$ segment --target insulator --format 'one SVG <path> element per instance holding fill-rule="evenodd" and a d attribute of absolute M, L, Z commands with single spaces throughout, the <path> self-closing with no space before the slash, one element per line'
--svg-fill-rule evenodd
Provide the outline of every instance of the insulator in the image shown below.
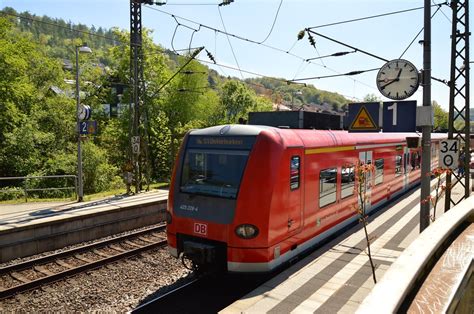
<path fill-rule="evenodd" d="M 304 38 L 305 34 L 305 30 L 301 30 L 298 34 L 297 37 L 298 40 L 300 40 Z"/>
<path fill-rule="evenodd" d="M 206 49 L 206 52 L 209 59 L 215 64 L 216 64 L 216 62 L 212 54 Z"/>
<path fill-rule="evenodd" d="M 315 47 L 315 41 L 314 37 L 310 34 L 308 32 L 308 38 L 311 45 L 311 46 Z"/>

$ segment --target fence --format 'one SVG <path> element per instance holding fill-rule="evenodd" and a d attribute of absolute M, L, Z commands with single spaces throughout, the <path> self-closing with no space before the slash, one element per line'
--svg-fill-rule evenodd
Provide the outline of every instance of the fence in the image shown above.
<path fill-rule="evenodd" d="M 0 193 L 10 193 L 15 192 L 19 187 L 23 192 L 26 203 L 28 200 L 28 193 L 34 192 L 49 191 L 61 191 L 72 190 L 77 197 L 77 175 L 52 175 L 50 176 L 37 176 L 15 177 L 0 177 L 0 183 L 3 181 L 23 181 L 22 185 L 16 184 L 11 187 L 7 186 L 7 189 L 0 189 Z M 41 187 L 41 184 L 35 184 L 31 187 L 30 182 L 33 180 L 43 180 L 45 179 L 65 179 L 68 181 L 67 179 L 73 179 L 74 186 L 45 187 Z"/>

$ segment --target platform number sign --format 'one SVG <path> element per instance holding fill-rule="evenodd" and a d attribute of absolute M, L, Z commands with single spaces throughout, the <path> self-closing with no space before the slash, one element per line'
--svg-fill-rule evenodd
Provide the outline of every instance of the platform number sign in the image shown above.
<path fill-rule="evenodd" d="M 460 146 L 458 139 L 448 139 L 440 141 L 440 153 L 439 166 L 442 168 L 456 169 L 458 165 Z"/>
<path fill-rule="evenodd" d="M 383 132 L 416 132 L 416 101 L 394 101 L 392 102 L 383 102 Z"/>

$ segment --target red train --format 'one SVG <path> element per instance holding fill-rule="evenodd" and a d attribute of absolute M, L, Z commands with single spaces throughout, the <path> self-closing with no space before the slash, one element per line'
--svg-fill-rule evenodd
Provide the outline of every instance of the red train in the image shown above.
<path fill-rule="evenodd" d="M 263 272 L 273 270 L 358 218 L 351 205 L 357 204 L 354 170 L 357 162 L 372 163 L 375 167 L 367 193 L 369 197 L 368 210 L 373 209 L 399 194 L 420 180 L 421 149 L 407 149 L 406 136 L 420 136 L 413 133 L 350 133 L 343 131 L 288 129 L 250 125 L 226 125 L 191 131 L 186 135 L 174 168 L 169 194 L 167 218 L 168 222 L 167 231 L 169 250 L 173 256 L 188 258 L 197 266 L 221 267 L 230 272 Z M 439 141 L 446 136 L 438 134 L 432 134 L 432 167 L 438 164 Z"/>

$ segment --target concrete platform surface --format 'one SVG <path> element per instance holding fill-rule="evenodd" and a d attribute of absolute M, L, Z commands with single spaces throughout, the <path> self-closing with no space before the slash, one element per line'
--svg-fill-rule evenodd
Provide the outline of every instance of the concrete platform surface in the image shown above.
<path fill-rule="evenodd" d="M 221 313 L 354 313 L 375 285 L 367 251 L 367 245 L 363 225 L 359 224 L 325 245 L 292 267 L 286 270 L 220 312 Z M 371 242 L 370 248 L 375 267 L 375 277 L 379 281 L 390 266 L 398 257 L 419 235 L 420 190 L 418 189 L 400 198 L 399 202 L 390 206 L 371 217 L 367 228 Z M 440 198 L 437 208 L 437 218 L 444 213 L 444 198 Z M 459 194 L 458 189 L 453 189 L 452 195 Z"/>
<path fill-rule="evenodd" d="M 0 263 L 15 259 L 65 247 L 71 245 L 108 236 L 122 232 L 158 223 L 164 220 L 168 194 L 168 190 L 157 190 L 130 196 L 118 196 L 95 201 L 76 203 L 34 203 L 14 205 L 0 205 Z"/>
<path fill-rule="evenodd" d="M 0 231 L 8 229 L 51 220 L 55 220 L 109 209 L 119 208 L 162 200 L 167 200 L 168 190 L 160 189 L 129 196 L 125 195 L 121 195 L 105 198 L 98 200 L 83 202 L 36 202 L 32 202 L 16 204 L 0 204 Z"/>

